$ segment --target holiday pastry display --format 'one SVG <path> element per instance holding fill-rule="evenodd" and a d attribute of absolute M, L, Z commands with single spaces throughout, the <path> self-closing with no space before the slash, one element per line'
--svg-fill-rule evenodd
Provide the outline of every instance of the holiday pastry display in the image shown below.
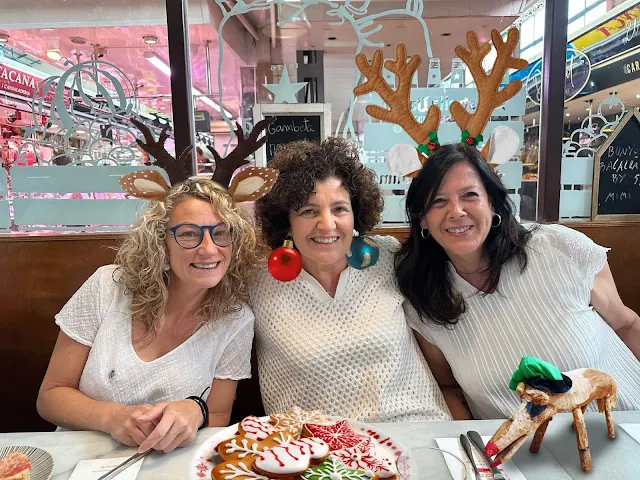
<path fill-rule="evenodd" d="M 216 464 L 211 471 L 211 479 L 219 480 L 398 480 L 396 459 L 388 456 L 389 447 L 383 448 L 382 444 L 390 439 L 382 439 L 371 430 L 356 431 L 348 420 L 331 421 L 318 411 L 307 411 L 295 406 L 290 411 L 261 418 L 251 416 L 244 419 L 237 425 L 237 434 L 219 443 L 209 461 Z"/>
<path fill-rule="evenodd" d="M 21 452 L 12 452 L 0 461 L 0 480 L 29 480 L 31 471 L 31 463 L 29 458 Z"/>
<path fill-rule="evenodd" d="M 572 412 L 581 466 L 584 472 L 592 471 L 592 463 L 587 433 L 583 415 L 588 405 L 593 401 L 597 401 L 598 411 L 605 414 L 609 438 L 616 438 L 610 409 L 615 408 L 617 387 L 614 379 L 604 372 L 588 368 L 578 369 L 563 373 L 556 367 L 542 360 L 529 356 L 522 358 L 518 368 L 514 373 L 508 386 L 522 398 L 520 406 L 510 419 L 503 423 L 487 444 L 484 452 L 487 457 L 495 456 L 494 465 L 498 465 L 510 459 L 531 433 L 535 433 L 530 449 L 533 454 L 538 452 L 549 422 L 557 412 Z"/>

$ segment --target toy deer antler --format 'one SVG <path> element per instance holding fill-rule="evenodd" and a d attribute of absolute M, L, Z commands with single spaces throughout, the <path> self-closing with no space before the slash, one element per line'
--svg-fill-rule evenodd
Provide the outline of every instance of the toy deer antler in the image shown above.
<path fill-rule="evenodd" d="M 172 183 L 178 183 L 189 178 L 183 167 L 186 162 L 186 157 L 190 154 L 193 147 L 189 146 L 182 152 L 177 160 L 170 154 L 167 151 L 164 147 L 165 142 L 168 137 L 168 126 L 163 129 L 157 141 L 155 140 L 151 131 L 145 124 L 135 118 L 131 118 L 131 121 L 144 136 L 146 143 L 137 138 L 136 141 L 140 148 L 151 156 L 155 158 L 155 165 L 166 170 Z"/>
<path fill-rule="evenodd" d="M 463 133 L 463 139 L 469 144 L 474 146 L 477 142 L 476 137 L 482 134 L 495 108 L 505 103 L 520 91 L 522 84 L 520 80 L 512 81 L 500 91 L 499 88 L 505 73 L 509 68 L 520 69 L 527 67 L 528 63 L 526 60 L 514 57 L 513 53 L 519 41 L 519 33 L 517 29 L 513 28 L 508 31 L 507 41 L 503 42 L 501 35 L 497 30 L 493 29 L 491 33 L 492 40 L 497 52 L 497 56 L 490 74 L 486 74 L 481 62 L 491 49 L 491 45 L 487 43 L 480 45 L 475 32 L 467 32 L 467 41 L 469 50 L 461 46 L 456 47 L 455 52 L 469 68 L 478 90 L 478 103 L 475 113 L 471 114 L 457 101 L 452 102 L 450 109 L 451 115 Z"/>
<path fill-rule="evenodd" d="M 249 163 L 247 157 L 256 151 L 266 143 L 267 139 L 266 135 L 259 139 L 258 136 L 274 121 L 276 117 L 272 117 L 264 119 L 257 123 L 250 133 L 248 138 L 245 138 L 244 132 L 241 126 L 236 122 L 236 128 L 234 131 L 237 137 L 237 147 L 223 159 L 214 148 L 207 146 L 214 157 L 216 162 L 216 169 L 211 179 L 228 188 L 234 172 L 239 168 Z"/>
<path fill-rule="evenodd" d="M 356 64 L 360 72 L 366 77 L 367 81 L 355 87 L 353 91 L 356 96 L 376 92 L 387 105 L 388 110 L 376 105 L 367 105 L 366 110 L 370 116 L 379 120 L 399 125 L 418 145 L 427 143 L 430 138 L 429 133 L 437 131 L 440 121 L 440 109 L 433 105 L 429 108 L 427 115 L 423 122 L 418 122 L 411 112 L 410 93 L 413 76 L 422 61 L 419 55 L 415 55 L 407 61 L 406 49 L 403 43 L 396 46 L 396 61 L 388 60 L 384 62 L 384 67 L 395 75 L 398 80 L 398 88 L 394 91 L 383 77 L 382 70 L 383 50 L 375 50 L 371 63 L 369 63 L 365 54 L 361 53 L 356 56 Z"/>
<path fill-rule="evenodd" d="M 271 168 L 253 167 L 245 169 L 236 175 L 231 183 L 232 175 L 237 169 L 249 163 L 245 158 L 266 143 L 266 136 L 258 140 L 257 138 L 268 125 L 275 120 L 275 116 L 259 122 L 246 140 L 242 128 L 236 123 L 237 128 L 235 132 L 238 137 L 238 146 L 224 159 L 212 148 L 208 147 L 216 159 L 216 171 L 210 179 L 227 188 L 236 202 L 243 202 L 256 200 L 270 191 L 276 181 L 279 171 Z M 149 128 L 143 123 L 135 119 L 131 119 L 132 123 L 143 133 L 146 143 L 136 140 L 140 148 L 156 159 L 155 165 L 165 169 L 174 183 L 178 183 L 189 178 L 181 166 L 186 163 L 184 157 L 190 153 L 194 146 L 190 146 L 181 154 L 178 162 L 163 147 L 168 135 L 165 127 L 156 142 Z M 119 182 L 124 190 L 135 197 L 156 200 L 160 200 L 165 197 L 170 187 L 157 170 L 140 170 L 120 177 Z"/>

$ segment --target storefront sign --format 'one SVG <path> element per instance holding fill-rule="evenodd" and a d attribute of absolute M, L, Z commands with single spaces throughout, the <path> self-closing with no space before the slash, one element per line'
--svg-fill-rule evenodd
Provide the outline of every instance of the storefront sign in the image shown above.
<path fill-rule="evenodd" d="M 590 46 L 602 41 L 621 31 L 627 31 L 627 40 L 638 34 L 638 22 L 640 22 L 640 6 L 636 6 L 626 11 L 595 29 L 579 37 L 571 42 L 574 47 L 580 50 L 583 50 Z"/>
<path fill-rule="evenodd" d="M 0 63 L 0 91 L 2 91 L 30 99 L 34 97 L 36 90 L 43 79 L 27 73 L 7 65 Z M 56 84 L 52 83 L 51 87 L 43 99 L 42 91 L 38 92 L 37 98 L 42 98 L 45 103 L 50 103 L 55 93 Z M 65 105 L 69 106 L 71 94 L 69 87 L 65 87 L 64 96 Z"/>

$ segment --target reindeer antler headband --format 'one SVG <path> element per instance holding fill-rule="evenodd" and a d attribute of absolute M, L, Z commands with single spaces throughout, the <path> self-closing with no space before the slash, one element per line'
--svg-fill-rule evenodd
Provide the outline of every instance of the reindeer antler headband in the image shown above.
<path fill-rule="evenodd" d="M 211 179 L 229 190 L 234 200 L 238 202 L 255 201 L 270 191 L 278 176 L 278 170 L 264 167 L 251 167 L 243 170 L 232 179 L 233 173 L 239 168 L 248 164 L 247 157 L 256 151 L 266 143 L 267 137 L 258 138 L 268 125 L 274 121 L 275 116 L 256 123 L 247 139 L 241 126 L 237 122 L 235 131 L 238 141 L 237 147 L 223 159 L 212 147 L 208 146 L 216 161 L 216 168 Z M 175 183 L 186 180 L 189 176 L 183 169 L 181 160 L 191 152 L 193 146 L 187 147 L 180 155 L 178 161 L 165 150 L 164 143 L 168 137 L 167 128 L 163 129 L 156 142 L 151 131 L 145 124 L 135 118 L 130 120 L 140 131 L 146 141 L 136 140 L 141 149 L 155 158 L 155 165 L 165 169 Z M 165 197 L 170 187 L 159 172 L 155 170 L 141 170 L 123 176 L 118 180 L 124 190 L 130 194 L 139 198 L 159 200 Z"/>
<path fill-rule="evenodd" d="M 430 154 L 434 153 L 440 146 L 437 135 L 441 114 L 439 106 L 431 105 L 424 120 L 418 123 L 411 111 L 410 94 L 413 76 L 422 61 L 419 54 L 407 59 L 405 46 L 399 43 L 396 48 L 396 59 L 384 61 L 384 67 L 398 78 L 395 91 L 386 81 L 382 73 L 383 55 L 382 50 L 375 50 L 370 64 L 365 55 L 361 53 L 356 56 L 356 65 L 367 80 L 353 89 L 355 96 L 376 92 L 387 105 L 386 109 L 376 105 L 368 105 L 365 110 L 373 118 L 398 125 L 416 142 L 417 146 L 399 145 L 393 147 L 389 152 L 388 163 L 393 174 L 403 176 L 415 176 Z M 514 80 L 500 90 L 501 80 L 509 68 L 521 69 L 529 65 L 526 60 L 514 57 L 513 53 L 519 41 L 518 29 L 511 28 L 505 42 L 497 30 L 492 30 L 491 36 L 498 55 L 489 74 L 482 68 L 482 61 L 492 48 L 488 42 L 480 45 L 475 32 L 467 32 L 468 49 L 462 46 L 456 47 L 456 53 L 469 68 L 478 90 L 478 104 L 474 113 L 470 113 L 457 101 L 451 102 L 450 113 L 462 132 L 461 141 L 470 146 L 475 146 L 483 140 L 482 134 L 495 108 L 505 103 L 520 91 L 522 84 L 520 80 Z M 516 133 L 507 127 L 497 127 L 482 151 L 484 158 L 494 166 L 510 159 L 519 146 L 519 139 Z M 498 143 L 502 146 L 499 153 L 495 147 Z"/>

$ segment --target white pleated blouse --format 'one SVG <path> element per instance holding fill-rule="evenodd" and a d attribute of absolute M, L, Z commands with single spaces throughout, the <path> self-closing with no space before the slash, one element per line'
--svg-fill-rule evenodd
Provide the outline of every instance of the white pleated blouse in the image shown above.
<path fill-rule="evenodd" d="M 533 355 L 554 364 L 562 371 L 588 367 L 603 371 L 613 376 L 618 385 L 617 410 L 640 410 L 640 363 L 612 329 L 589 304 L 595 277 L 605 265 L 607 249 L 598 245 L 581 233 L 560 225 L 542 225 L 534 233 L 527 246 L 528 266 L 523 274 L 517 261 L 503 267 L 497 292 L 484 295 L 458 275 L 450 263 L 450 268 L 456 287 L 466 299 L 467 309 L 452 329 L 420 321 L 413 307 L 405 307 L 410 325 L 444 353 L 456 379 L 464 391 L 474 417 L 480 419 L 508 417 L 519 404 L 519 397 L 507 385 L 522 356 Z M 588 410 L 596 410 L 592 404 Z"/>

